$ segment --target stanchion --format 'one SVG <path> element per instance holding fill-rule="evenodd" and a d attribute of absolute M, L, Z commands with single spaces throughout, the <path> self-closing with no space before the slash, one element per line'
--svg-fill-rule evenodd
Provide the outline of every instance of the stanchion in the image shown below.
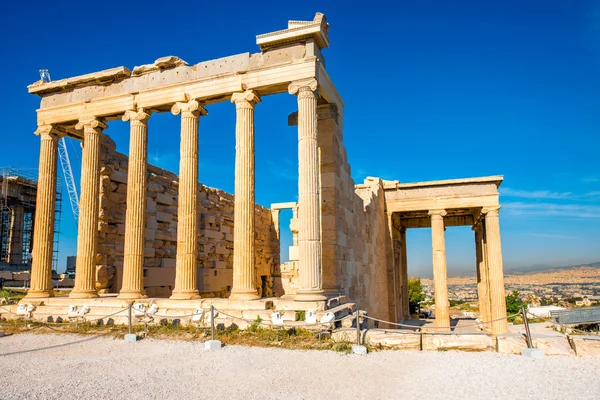
<path fill-rule="evenodd" d="M 125 342 L 130 343 L 135 343 L 137 340 L 137 336 L 133 333 L 132 332 L 132 309 L 133 303 L 130 303 L 128 307 L 128 333 L 124 337 Z"/>
<path fill-rule="evenodd" d="M 355 319 L 357 338 L 357 344 L 352 346 L 352 352 L 355 354 L 363 355 L 367 354 L 367 350 L 365 346 L 361 345 L 361 341 L 360 338 L 361 334 L 360 327 L 360 322 L 359 317 L 360 313 L 358 309 L 357 308 L 356 315 L 356 321 Z"/>
<path fill-rule="evenodd" d="M 210 313 L 211 327 L 211 340 L 209 340 L 204 343 L 205 347 L 205 349 L 210 350 L 214 350 L 221 349 L 222 345 L 220 341 L 219 340 L 215 340 L 215 336 L 214 316 L 215 318 L 214 312 L 215 310 L 214 305 L 211 305 Z"/>
<path fill-rule="evenodd" d="M 528 348 L 521 351 L 522 355 L 527 357 L 536 359 L 544 357 L 544 352 L 540 349 L 533 348 L 532 338 L 527 316 L 527 312 L 524 305 L 521 308 L 521 312 L 526 335 L 527 344 Z"/>

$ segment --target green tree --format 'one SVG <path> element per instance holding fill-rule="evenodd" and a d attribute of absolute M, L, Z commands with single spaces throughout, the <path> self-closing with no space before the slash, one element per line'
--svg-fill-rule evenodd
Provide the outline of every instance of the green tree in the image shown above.
<path fill-rule="evenodd" d="M 414 278 L 409 278 L 408 281 L 409 303 L 419 303 L 425 300 L 425 293 L 424 295 L 420 277 L 416 277 Z"/>
<path fill-rule="evenodd" d="M 508 294 L 506 297 L 506 306 L 507 314 L 510 315 L 521 312 L 521 307 L 526 304 L 519 298 L 520 294 L 517 290 L 513 290 L 512 293 Z"/>

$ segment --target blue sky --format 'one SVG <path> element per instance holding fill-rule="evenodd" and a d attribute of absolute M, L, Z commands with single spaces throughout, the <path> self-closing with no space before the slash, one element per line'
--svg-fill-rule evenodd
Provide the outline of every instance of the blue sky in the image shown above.
<path fill-rule="evenodd" d="M 288 19 L 311 20 L 317 10 L 326 14 L 330 25 L 331 48 L 324 50 L 329 73 L 345 101 L 344 139 L 354 179 L 359 183 L 368 175 L 407 182 L 503 174 L 501 223 L 505 269 L 541 264 L 556 266 L 600 261 L 600 73 L 600 2 L 596 1 L 440 1 L 355 3 L 346 1 L 260 2 L 185 2 L 172 5 L 162 2 L 129 3 L 117 2 L 4 2 L 0 16 L 0 71 L 2 76 L 0 166 L 15 166 L 30 171 L 38 167 L 39 140 L 32 134 L 36 128 L 35 112 L 40 99 L 27 93 L 26 86 L 39 79 L 38 69 L 48 68 L 54 80 L 123 65 L 129 68 L 149 63 L 162 56 L 177 55 L 191 64 L 243 52 L 258 52 L 255 35 L 285 28 Z M 297 144 L 295 128 L 287 127 L 287 115 L 296 109 L 295 97 L 286 94 L 265 97 L 256 110 L 257 201 L 262 205 L 297 199 Z M 235 109 L 231 103 L 208 106 L 209 115 L 200 122 L 200 181 L 233 192 Z M 179 117 L 163 113 L 150 119 L 149 153 L 152 162 L 173 171 L 178 171 Z M 469 227 L 449 228 L 446 236 L 449 274 L 474 273 L 474 236 Z M 431 275 L 430 229 L 408 231 L 410 275 Z M 67 201 L 63 204 L 60 271 L 67 255 L 76 253 L 75 226 Z M 128 152 L 128 124 L 115 120 L 107 130 L 122 152 Z M 69 145 L 77 182 L 79 178 L 80 154 L 77 142 Z"/>

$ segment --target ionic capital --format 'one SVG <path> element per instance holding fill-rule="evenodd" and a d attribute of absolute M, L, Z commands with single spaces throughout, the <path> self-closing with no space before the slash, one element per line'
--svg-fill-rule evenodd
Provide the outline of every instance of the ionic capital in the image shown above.
<path fill-rule="evenodd" d="M 204 116 L 208 114 L 207 110 L 196 100 L 191 100 L 187 102 L 177 102 L 172 106 L 171 111 L 173 115 L 177 115 L 181 114 L 183 118 L 188 118 L 192 117 L 197 118 L 200 116 Z"/>
<path fill-rule="evenodd" d="M 63 131 L 58 130 L 54 125 L 40 125 L 34 133 L 37 135 L 42 137 L 47 136 L 54 136 L 59 138 L 63 137 L 67 134 Z"/>
<path fill-rule="evenodd" d="M 257 104 L 261 102 L 261 98 L 255 91 L 251 90 L 246 90 L 245 92 L 239 93 L 233 93 L 231 97 L 231 102 L 235 104 L 237 108 L 238 107 L 248 107 L 253 108 Z"/>
<path fill-rule="evenodd" d="M 101 132 L 108 127 L 101 119 L 97 118 L 90 118 L 88 119 L 81 119 L 76 125 L 75 129 L 80 130 L 84 129 L 84 133 L 98 133 L 96 134 L 103 133 Z"/>
<path fill-rule="evenodd" d="M 429 210 L 428 215 L 431 217 L 436 216 L 443 217 L 447 215 L 447 211 L 443 209 L 439 209 L 437 210 Z"/>
<path fill-rule="evenodd" d="M 499 211 L 501 207 L 499 206 L 493 206 L 489 207 L 484 207 L 481 211 L 481 213 L 485 215 L 486 218 L 495 217 L 497 217 L 499 213 Z"/>
<path fill-rule="evenodd" d="M 314 78 L 308 78 L 291 82 L 288 87 L 288 92 L 293 95 L 297 95 L 299 96 L 304 94 L 316 97 L 318 89 L 318 81 Z"/>
<path fill-rule="evenodd" d="M 151 116 L 151 112 L 147 111 L 142 108 L 138 109 L 140 110 L 126 110 L 121 120 L 125 122 L 129 121 L 132 123 L 146 123 L 147 121 Z"/>

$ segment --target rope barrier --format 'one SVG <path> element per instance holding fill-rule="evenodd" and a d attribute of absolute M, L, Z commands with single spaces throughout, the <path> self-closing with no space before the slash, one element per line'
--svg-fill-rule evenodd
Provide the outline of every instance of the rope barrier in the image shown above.
<path fill-rule="evenodd" d="M 360 310 L 354 312 L 343 317 L 326 322 L 307 323 L 304 321 L 286 321 L 282 320 L 280 324 L 276 324 L 272 321 L 264 320 L 254 320 L 237 316 L 227 313 L 222 310 L 214 308 L 215 311 L 225 316 L 235 320 L 243 321 L 249 324 L 257 324 L 262 326 L 275 327 L 292 327 L 296 328 L 315 327 L 321 327 L 331 325 L 344 320 L 353 319 Z M 365 313 L 361 316 L 366 320 L 370 320 L 402 328 L 418 331 L 418 333 L 424 333 L 423 330 L 442 330 L 447 331 L 450 327 L 430 327 L 418 326 L 392 322 L 370 316 Z M 198 315 L 197 313 L 181 315 L 150 314 L 144 309 L 142 316 L 152 318 L 187 319 Z M 454 330 L 458 329 L 474 327 L 481 327 L 491 323 L 511 318 L 522 314 L 516 313 L 514 314 L 488 321 L 482 321 L 477 323 L 455 327 Z M 69 325 L 76 325 L 85 322 L 85 316 L 77 316 L 77 318 L 84 318 L 84 321 L 54 322 L 33 321 L 33 322 L 50 327 L 50 325 L 62 326 Z M 95 317 L 92 320 L 99 320 L 111 317 L 129 310 L 130 306 L 105 316 Z M 0 308 L 11 314 L 24 317 L 2 306 Z M 202 320 L 203 322 L 207 314 L 207 311 L 203 309 Z M 586 333 L 591 333 L 572 328 L 568 328 L 576 331 Z M 408 334 L 408 332 L 391 332 L 389 333 Z M 142 313 L 142 311 L 133 309 L 133 313 Z M 563 325 L 555 323 L 549 319 L 552 324 L 563 327 Z M 385 329 L 380 329 L 388 333 L 391 330 Z M 461 332 L 451 332 L 455 334 L 461 334 Z M 538 319 L 539 317 L 527 312 Z M 140 318 L 140 315 L 135 316 Z"/>
<path fill-rule="evenodd" d="M 550 318 L 545 319 L 541 317 L 531 313 L 528 311 L 526 313 L 535 318 L 544 320 L 544 322 L 549 323 L 550 323 L 555 326 L 557 326 L 561 328 L 567 329 L 585 334 L 597 336 L 600 336 L 600 333 L 596 332 L 592 332 L 581 330 L 571 327 L 566 326 L 566 325 L 555 322 Z"/>
<path fill-rule="evenodd" d="M 244 321 L 251 324 L 258 323 L 256 324 L 263 325 L 273 327 L 286 327 L 286 321 L 282 321 L 281 325 L 274 324 L 272 321 L 266 322 L 248 319 L 247 318 L 237 317 L 230 314 L 226 313 L 221 310 L 215 308 L 214 310 L 220 313 L 233 319 Z M 335 319 L 331 321 L 327 322 L 319 322 L 311 324 L 306 323 L 301 325 L 295 324 L 292 325 L 288 322 L 287 326 L 294 327 L 320 326 L 334 324 L 332 323 L 340 322 L 348 316 L 346 316 L 339 319 Z M 304 322 L 302 321 L 293 321 L 296 322 Z"/>
<path fill-rule="evenodd" d="M 365 314 L 364 318 L 396 326 L 405 327 L 411 329 L 442 329 L 446 330 L 451 327 L 427 327 L 411 325 L 404 324 L 400 323 L 396 323 L 379 319 L 366 315 Z M 466 328 L 470 327 L 481 326 L 495 322 L 503 320 L 508 319 L 521 314 L 522 313 L 516 313 L 508 316 L 488 321 L 484 321 L 477 323 L 468 325 L 464 325 L 454 328 Z"/>

